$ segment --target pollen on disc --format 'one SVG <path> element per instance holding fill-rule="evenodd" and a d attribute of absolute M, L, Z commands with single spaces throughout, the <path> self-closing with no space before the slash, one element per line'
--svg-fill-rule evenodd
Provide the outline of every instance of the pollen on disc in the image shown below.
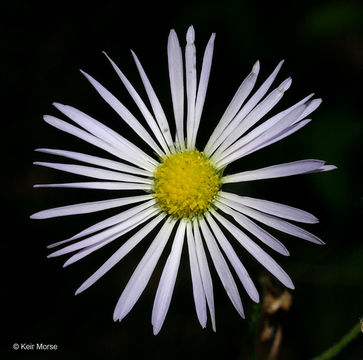
<path fill-rule="evenodd" d="M 196 150 L 173 154 L 168 157 L 165 156 L 154 173 L 154 196 L 162 210 L 173 216 L 180 218 L 192 218 L 201 215 L 210 208 L 220 188 L 221 182 L 220 183 L 221 175 L 211 163 L 209 159 L 202 153 Z"/>

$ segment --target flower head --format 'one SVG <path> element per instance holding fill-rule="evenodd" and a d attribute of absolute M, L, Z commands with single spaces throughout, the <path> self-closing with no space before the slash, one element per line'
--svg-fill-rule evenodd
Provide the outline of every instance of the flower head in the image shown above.
<path fill-rule="evenodd" d="M 155 335 L 160 331 L 170 304 L 184 244 L 187 243 L 196 311 L 200 324 L 205 328 L 209 309 L 212 326 L 215 331 L 215 315 L 212 279 L 206 254 L 207 249 L 213 264 L 230 300 L 240 315 L 245 317 L 238 289 L 230 269 L 231 265 L 252 301 L 259 302 L 258 291 L 229 240 L 236 241 L 288 288 L 294 287 L 290 277 L 250 236 L 284 255 L 290 255 L 284 245 L 256 222 L 317 244 L 323 243 L 318 237 L 286 220 L 305 223 L 317 223 L 317 218 L 309 213 L 287 205 L 239 195 L 222 190 L 224 184 L 327 171 L 336 168 L 318 160 L 302 160 L 231 174 L 227 173 L 229 164 L 278 141 L 295 132 L 311 121 L 306 117 L 319 106 L 321 101 L 309 95 L 296 104 L 258 124 L 279 101 L 291 84 L 291 78 L 287 79 L 269 93 L 268 92 L 280 69 L 282 62 L 252 95 L 260 67 L 258 61 L 238 89 L 202 151 L 195 146 L 210 74 L 215 35 L 211 36 L 204 53 L 200 74 L 197 82 L 195 37 L 194 30 L 191 26 L 186 35 L 185 59 L 174 29 L 170 32 L 167 49 L 171 92 L 176 132 L 174 137 L 160 102 L 137 56 L 132 53 L 150 103 L 151 110 L 144 102 L 131 83 L 112 60 L 105 54 L 140 111 L 143 119 L 141 123 L 114 95 L 87 73 L 82 72 L 100 95 L 151 149 L 151 155 L 142 150 L 138 146 L 85 113 L 71 106 L 55 103 L 55 107 L 72 121 L 74 125 L 52 116 L 44 116 L 45 121 L 56 128 L 81 139 L 105 151 L 112 159 L 59 149 L 36 149 L 42 152 L 75 160 L 78 164 L 39 162 L 35 164 L 95 179 L 97 181 L 38 185 L 34 187 L 54 187 L 114 190 L 119 194 L 126 190 L 135 190 L 135 195 L 65 206 L 38 212 L 31 218 L 40 219 L 96 212 L 112 208 L 117 209 L 127 205 L 132 206 L 87 228 L 68 239 L 52 244 L 49 248 L 65 245 L 48 256 L 51 257 L 74 253 L 64 265 L 70 265 L 122 236 L 122 245 L 102 266 L 81 285 L 76 294 L 82 292 L 97 281 L 155 229 L 159 229 L 122 293 L 114 311 L 114 320 L 122 320 L 130 311 L 144 290 L 168 242 L 172 242 L 171 250 L 164 267 L 157 290 L 152 313 L 152 322 Z"/>

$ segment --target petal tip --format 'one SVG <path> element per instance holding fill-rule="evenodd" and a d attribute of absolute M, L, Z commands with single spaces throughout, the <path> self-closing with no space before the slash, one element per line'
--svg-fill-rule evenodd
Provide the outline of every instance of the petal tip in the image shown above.
<path fill-rule="evenodd" d="M 289 282 L 285 284 L 286 287 L 292 290 L 296 289 L 295 288 L 295 287 L 291 279 L 290 280 Z"/>
<path fill-rule="evenodd" d="M 278 90 L 283 93 L 289 89 L 290 87 L 292 82 L 292 78 L 290 77 L 288 77 L 285 81 L 284 80 L 280 86 L 279 86 Z"/>
<path fill-rule="evenodd" d="M 32 214 L 28 217 L 33 220 L 34 219 L 41 219 L 40 215 L 39 217 L 39 212 Z"/>
<path fill-rule="evenodd" d="M 82 286 L 81 286 L 75 291 L 74 295 L 76 296 L 80 294 L 82 292 L 83 292 Z"/>
<path fill-rule="evenodd" d="M 260 69 L 260 63 L 258 59 L 253 66 L 252 71 L 253 73 L 257 75 Z"/>
<path fill-rule="evenodd" d="M 195 31 L 193 25 L 191 25 L 188 29 L 187 31 L 186 38 L 188 44 L 193 44 L 195 39 Z"/>

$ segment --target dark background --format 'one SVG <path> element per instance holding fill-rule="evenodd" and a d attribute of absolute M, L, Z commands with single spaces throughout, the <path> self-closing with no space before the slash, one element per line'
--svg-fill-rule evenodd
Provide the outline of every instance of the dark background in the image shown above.
<path fill-rule="evenodd" d="M 63 270 L 64 259 L 47 259 L 47 244 L 61 240 L 99 219 L 100 215 L 39 221 L 28 219 L 31 213 L 50 207 L 114 196 L 90 191 L 31 189 L 34 183 L 57 182 L 70 178 L 55 171 L 37 168 L 31 162 L 42 159 L 57 160 L 32 151 L 39 146 L 96 152 L 79 141 L 48 126 L 41 120 L 44 113 L 59 115 L 51 105 L 54 100 L 75 106 L 143 145 L 96 93 L 77 70 L 82 68 L 97 78 L 137 115 L 135 107 L 101 52 L 105 49 L 144 97 L 142 85 L 129 52 L 130 47 L 137 53 L 169 117 L 172 113 L 167 71 L 166 44 L 169 29 L 175 28 L 183 45 L 185 33 L 191 23 L 195 28 L 199 70 L 204 47 L 212 31 L 217 33 L 212 71 L 200 132 L 200 146 L 204 143 L 239 85 L 257 59 L 261 60 L 260 84 L 282 58 L 286 61 L 276 83 L 291 75 L 294 83 L 274 112 L 293 104 L 313 91 L 324 102 L 313 115 L 313 122 L 291 137 L 236 163 L 237 169 L 251 169 L 304 158 L 318 158 L 339 166 L 335 172 L 252 183 L 240 186 L 239 193 L 282 202 L 305 209 L 320 217 L 320 224 L 306 227 L 328 243 L 321 247 L 287 236 L 279 235 L 292 254 L 289 259 L 269 251 L 291 276 L 295 284 L 292 306 L 285 319 L 280 359 L 309 359 L 329 347 L 354 325 L 362 314 L 363 245 L 362 232 L 362 136 L 363 4 L 359 1 L 303 1 L 298 2 L 220 1 L 168 2 L 107 1 L 88 3 L 8 1 L 2 3 L 1 38 L 2 162 L 2 238 L 1 242 L 2 286 L 2 358 L 25 358 L 74 359 L 78 358 L 159 359 L 202 359 L 206 358 L 247 359 L 249 343 L 247 336 L 252 304 L 245 294 L 241 292 L 248 319 L 242 320 L 234 310 L 214 273 L 217 333 L 199 326 L 194 309 L 186 246 L 170 309 L 163 328 L 157 337 L 153 336 L 150 322 L 152 305 L 164 257 L 141 299 L 121 324 L 112 321 L 113 308 L 128 279 L 151 239 L 147 240 L 84 294 L 74 297 L 76 288 L 117 249 L 120 241 Z M 56 352 L 14 351 L 11 345 L 16 342 L 58 344 Z M 337 359 L 363 359 L 362 338 L 348 347 Z M 244 252 L 240 255 L 255 280 L 265 271 Z"/>

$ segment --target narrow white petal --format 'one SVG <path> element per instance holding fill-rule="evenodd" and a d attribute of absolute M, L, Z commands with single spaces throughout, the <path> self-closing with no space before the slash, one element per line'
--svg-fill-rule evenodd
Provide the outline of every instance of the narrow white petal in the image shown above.
<path fill-rule="evenodd" d="M 204 291 L 207 302 L 208 307 L 211 318 L 212 327 L 213 331 L 216 331 L 215 310 L 214 304 L 213 285 L 212 279 L 209 268 L 208 263 L 207 257 L 204 248 L 202 238 L 200 233 L 199 228 L 198 220 L 196 218 L 193 222 L 193 229 L 196 248 L 197 259 L 199 264 L 201 277 Z"/>
<path fill-rule="evenodd" d="M 168 122 L 164 112 L 152 86 L 140 62 L 135 53 L 131 50 L 133 57 L 137 67 L 145 89 L 146 91 L 151 105 L 156 119 L 158 123 L 162 133 L 170 149 L 174 151 L 174 145 L 171 134 Z"/>
<path fill-rule="evenodd" d="M 110 227 L 105 230 L 98 233 L 87 238 L 67 246 L 48 255 L 48 258 L 53 257 L 59 256 L 93 245 L 105 240 L 126 229 L 131 227 L 141 221 L 152 213 L 156 213 L 156 208 L 151 207 L 140 212 L 131 218 L 129 218 L 118 224 Z"/>
<path fill-rule="evenodd" d="M 283 255 L 288 256 L 289 253 L 285 246 L 278 240 L 266 231 L 257 225 L 251 220 L 237 211 L 235 211 L 228 206 L 228 200 L 227 202 L 222 198 L 218 203 L 218 208 L 227 214 L 231 215 L 234 218 L 236 222 L 263 242 L 271 248 Z"/>
<path fill-rule="evenodd" d="M 215 33 L 213 33 L 206 47 L 203 59 L 202 67 L 199 82 L 196 101 L 195 112 L 195 119 L 193 132 L 192 145 L 194 148 L 195 144 L 198 130 L 203 109 L 208 85 L 211 68 L 212 63 L 213 51 L 214 47 Z"/>
<path fill-rule="evenodd" d="M 166 154 L 170 153 L 169 149 L 161 132 L 155 120 L 148 109 L 143 101 L 135 89 L 126 77 L 119 68 L 105 52 L 103 52 L 109 61 L 133 99 L 144 117 L 153 133 L 159 142 L 163 149 Z"/>
<path fill-rule="evenodd" d="M 71 241 L 91 234 L 102 230 L 112 226 L 120 223 L 134 216 L 144 210 L 149 208 L 155 204 L 155 200 L 151 200 L 146 202 L 139 205 L 133 207 L 118 214 L 101 221 L 85 229 L 71 237 L 65 240 L 49 245 L 48 244 L 48 248 L 52 248 L 57 246 Z"/>
<path fill-rule="evenodd" d="M 316 236 L 305 230 L 301 228 L 286 221 L 271 215 L 266 214 L 259 211 L 229 200 L 225 200 L 226 204 L 234 209 L 243 213 L 246 215 L 251 217 L 271 227 L 294 236 L 320 245 L 324 244 L 324 242 Z"/>
<path fill-rule="evenodd" d="M 320 160 L 311 159 L 303 160 L 280 164 L 258 169 L 225 176 L 221 179 L 223 183 L 232 183 L 237 182 L 252 181 L 256 180 L 277 178 L 308 173 L 317 172 L 323 166 L 325 162 Z"/>
<path fill-rule="evenodd" d="M 322 172 L 329 171 L 337 169 L 338 168 L 334 165 L 326 165 L 322 166 L 319 170 L 316 171 L 318 172 Z"/>
<path fill-rule="evenodd" d="M 203 328 L 205 328 L 207 320 L 206 298 L 203 287 L 202 279 L 201 275 L 200 268 L 197 257 L 196 247 L 191 222 L 187 222 L 187 238 L 189 258 L 193 290 L 193 294 L 197 316 L 200 323 Z"/>
<path fill-rule="evenodd" d="M 155 166 L 146 161 L 133 157 L 128 151 L 124 152 L 95 136 L 83 130 L 55 117 L 46 114 L 43 118 L 45 122 L 58 129 L 81 139 L 85 141 L 114 155 L 119 158 L 136 165 L 151 172 L 155 171 Z"/>
<path fill-rule="evenodd" d="M 272 84 L 278 73 L 284 61 L 281 61 L 277 66 L 273 72 L 265 81 L 261 86 L 255 93 L 240 110 L 236 116 L 238 116 L 237 120 L 233 120 L 233 124 L 229 124 L 229 130 L 224 132 L 223 136 L 220 136 L 217 143 L 213 146 L 215 150 L 232 131 L 228 131 L 235 128 L 237 122 L 240 123 L 241 119 L 245 118 L 264 96 Z"/>
<path fill-rule="evenodd" d="M 93 86 L 100 95 L 115 111 L 135 132 L 138 135 L 161 157 L 163 153 L 159 146 L 158 146 L 144 127 L 140 123 L 122 103 L 95 79 L 85 72 L 81 71 L 82 73 L 88 80 Z"/>
<path fill-rule="evenodd" d="M 260 87 L 247 102 L 241 109 L 237 115 L 241 119 L 245 117 L 260 101 L 267 92 L 275 79 L 284 61 L 282 59 L 271 74 L 264 82 Z"/>
<path fill-rule="evenodd" d="M 176 34 L 174 30 L 171 30 L 169 35 L 168 42 L 167 50 L 168 56 L 168 63 L 170 83 L 173 107 L 176 126 L 176 141 L 183 150 L 184 148 L 184 93 L 183 70 L 183 60 L 182 51 Z"/>
<path fill-rule="evenodd" d="M 130 231 L 134 228 L 141 224 L 145 221 L 147 221 L 147 217 L 145 219 L 124 230 L 113 235 L 97 243 L 84 248 L 83 248 L 71 256 L 63 265 L 64 268 L 82 259 L 110 243 L 119 238 L 123 235 Z"/>
<path fill-rule="evenodd" d="M 150 185 L 122 182 L 108 182 L 77 182 L 71 183 L 49 184 L 40 184 L 34 185 L 34 188 L 75 188 L 90 189 L 113 190 L 139 190 L 150 191 L 151 189 Z"/>
<path fill-rule="evenodd" d="M 244 312 L 238 289 L 236 284 L 225 260 L 220 250 L 212 233 L 205 222 L 204 218 L 198 220 L 205 240 L 212 259 L 217 272 L 224 287 L 226 292 L 235 308 L 240 315 L 240 316 L 244 318 Z"/>
<path fill-rule="evenodd" d="M 36 151 L 51 154 L 68 158 L 89 164 L 96 165 L 106 168 L 136 175 L 146 176 L 149 177 L 153 176 L 152 172 L 143 170 L 136 167 L 124 164 L 118 161 L 115 161 L 108 159 L 94 156 L 77 152 L 55 149 L 43 148 L 39 148 L 34 151 Z"/>
<path fill-rule="evenodd" d="M 113 146 L 122 151 L 127 153 L 130 157 L 144 161 L 147 161 L 153 164 L 156 164 L 155 160 L 148 155 L 143 151 L 131 142 L 110 128 L 83 112 L 78 109 L 68 105 L 64 105 L 59 103 L 52 103 L 56 108 L 80 126 L 91 133 L 91 134 Z"/>
<path fill-rule="evenodd" d="M 119 134 L 113 130 L 87 114 L 76 108 L 72 106 L 54 102 L 53 105 L 57 109 L 78 125 L 93 135 L 114 146 L 117 147 L 121 146 L 122 147 L 126 146 L 127 140 Z"/>
<path fill-rule="evenodd" d="M 306 104 L 306 102 L 315 94 L 310 94 L 297 103 L 285 110 L 280 112 L 264 122 L 246 135 L 240 140 L 239 139 L 240 146 L 246 144 L 252 140 L 265 132 L 294 110 L 299 107 Z M 298 121 L 303 114 L 305 118 L 306 109 L 310 106 L 308 104 L 299 115 L 297 113 L 296 120 Z"/>
<path fill-rule="evenodd" d="M 281 60 L 276 67 L 269 77 L 268 77 L 260 87 L 249 100 L 244 107 L 245 109 L 241 109 L 241 111 L 248 112 L 260 101 L 267 92 L 275 79 L 282 66 L 285 60 Z"/>
<path fill-rule="evenodd" d="M 306 108 L 304 112 L 303 112 L 298 120 L 299 121 L 303 119 L 309 115 L 319 107 L 322 102 L 322 99 L 318 98 L 313 100 L 308 103 Z"/>
<path fill-rule="evenodd" d="M 316 109 L 321 103 L 321 99 L 315 99 L 307 103 L 305 102 L 313 96 L 313 93 L 303 99 L 299 102 L 269 119 L 240 139 L 221 154 L 218 158 L 219 163 L 218 166 L 225 166 L 225 165 L 270 145 L 294 133 L 309 123 L 312 120 L 303 118 L 308 115 Z"/>
<path fill-rule="evenodd" d="M 212 214 L 236 239 L 246 250 L 270 272 L 288 288 L 293 289 L 294 287 L 290 277 L 286 273 L 276 262 L 275 260 L 256 244 L 238 228 L 222 216 L 215 211 L 211 210 Z"/>
<path fill-rule="evenodd" d="M 211 155 L 216 149 L 224 139 L 223 137 L 220 141 L 217 141 L 220 137 L 224 130 L 233 119 L 243 104 L 245 100 L 252 90 L 255 84 L 260 69 L 259 60 L 254 65 L 251 72 L 244 80 L 238 89 L 212 134 L 204 150 L 207 154 Z"/>
<path fill-rule="evenodd" d="M 196 60 L 196 48 L 194 43 L 195 39 L 195 34 L 193 26 L 189 26 L 186 37 L 187 43 L 185 50 L 186 83 L 187 103 L 187 146 L 189 150 L 193 148 L 192 142 L 193 138 L 193 133 L 195 125 L 195 109 L 196 101 L 197 83 Z"/>
<path fill-rule="evenodd" d="M 179 224 L 171 250 L 163 270 L 159 283 L 154 302 L 152 313 L 152 322 L 154 335 L 158 334 L 163 324 L 170 305 L 171 300 L 179 267 L 182 250 L 184 241 L 186 224 L 186 220 L 181 220 Z"/>
<path fill-rule="evenodd" d="M 126 241 L 106 262 L 94 273 L 78 288 L 75 294 L 79 294 L 91 286 L 112 268 L 124 257 L 150 233 L 160 222 L 166 215 L 163 213 L 148 223 L 143 227 L 135 234 Z"/>
<path fill-rule="evenodd" d="M 223 164 L 227 164 L 240 158 L 251 152 L 260 145 L 278 135 L 287 128 L 294 124 L 307 107 L 303 104 L 288 113 L 278 121 L 270 122 L 269 119 L 248 134 L 237 141 L 221 154 L 217 163 L 219 167 Z"/>
<path fill-rule="evenodd" d="M 101 221 L 93 225 L 78 233 L 70 238 L 72 240 L 91 234 L 109 227 L 122 222 L 128 219 L 133 217 L 142 211 L 152 207 L 157 208 L 155 198 L 136 206 L 134 206 L 118 214 Z"/>
<path fill-rule="evenodd" d="M 91 213 L 122 206 L 144 201 L 152 199 L 153 197 L 150 193 L 149 195 L 145 195 L 129 197 L 98 201 L 82 203 L 53 208 L 41 211 L 31 215 L 30 219 L 45 219 L 64 216 L 83 214 Z"/>
<path fill-rule="evenodd" d="M 35 162 L 32 164 L 50 168 L 62 171 L 93 178 L 104 180 L 118 181 L 125 182 L 137 183 L 148 184 L 152 185 L 153 180 L 132 175 L 109 170 L 81 165 L 67 164 L 60 163 L 40 162 Z"/>
<path fill-rule="evenodd" d="M 215 158 L 218 158 L 224 154 L 224 151 L 254 125 L 276 105 L 282 98 L 284 94 L 289 88 L 292 81 L 290 77 L 284 81 L 274 90 L 262 101 L 246 116 L 243 113 L 243 117 L 240 112 L 234 119 L 221 137 L 225 139 L 215 154 Z"/>
<path fill-rule="evenodd" d="M 305 119 L 285 129 L 280 133 L 278 135 L 272 136 L 271 136 L 266 140 L 258 144 L 257 144 L 242 156 L 246 156 L 261 149 L 281 140 L 286 137 L 294 133 L 299 130 L 306 125 L 311 122 L 311 119 Z"/>
<path fill-rule="evenodd" d="M 304 111 L 301 115 L 297 120 L 298 121 L 304 118 L 314 110 L 308 111 L 306 110 L 310 108 L 312 109 L 310 104 L 316 102 L 314 101 L 319 100 L 321 99 L 317 99 L 310 101 L 309 100 L 314 96 L 313 92 L 298 102 L 286 109 L 280 112 L 264 122 L 264 127 L 263 131 L 275 124 L 292 111 L 301 106 L 306 104 L 306 107 Z"/>
<path fill-rule="evenodd" d="M 126 286 L 119 299 L 115 308 L 113 317 L 115 321 L 117 320 L 121 321 L 129 312 L 133 307 L 141 295 L 145 288 L 153 272 L 169 238 L 174 226 L 177 221 L 169 217 L 139 263 Z"/>
<path fill-rule="evenodd" d="M 257 290 L 253 282 L 244 266 L 238 257 L 232 246 L 224 235 L 220 228 L 217 224 L 213 219 L 209 213 L 206 216 L 206 218 L 218 242 L 225 253 L 231 264 L 235 270 L 238 276 L 246 291 L 252 300 L 259 303 L 259 295 Z"/>
<path fill-rule="evenodd" d="M 101 248 L 118 238 L 134 229 L 142 224 L 147 221 L 158 213 L 158 210 L 155 210 L 144 217 L 135 222 L 130 226 L 110 237 L 104 240 L 92 245 L 82 249 L 72 256 L 64 263 L 63 267 L 70 265 L 78 261 L 92 253 L 97 250 Z"/>
<path fill-rule="evenodd" d="M 290 206 L 283 204 L 256 198 L 247 197 L 225 192 L 220 192 L 220 195 L 225 198 L 242 204 L 265 213 L 273 215 L 282 218 L 299 222 L 306 223 L 317 223 L 320 221 L 315 216 L 310 213 L 300 209 Z"/>

